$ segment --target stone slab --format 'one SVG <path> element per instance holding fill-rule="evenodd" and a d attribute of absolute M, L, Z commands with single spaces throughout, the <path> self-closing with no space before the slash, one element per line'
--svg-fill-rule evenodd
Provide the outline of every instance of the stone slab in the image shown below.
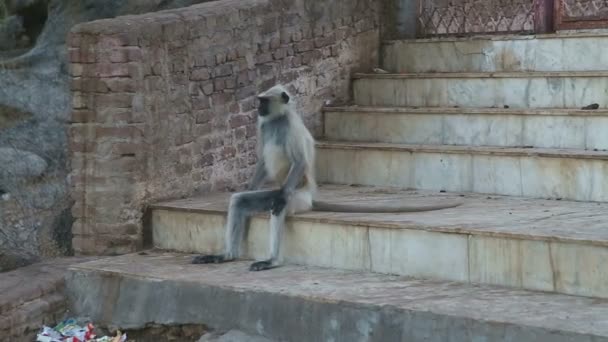
<path fill-rule="evenodd" d="M 248 263 L 238 262 L 220 265 L 190 265 L 190 255 L 163 254 L 133 255 L 106 258 L 74 266 L 67 278 L 71 306 L 75 314 L 85 314 L 101 324 L 126 328 L 139 328 L 149 323 L 162 324 L 200 323 L 226 330 L 237 329 L 247 333 L 285 341 L 400 341 L 417 342 L 462 341 L 563 342 L 567 341 L 588 342 L 608 341 L 608 304 L 594 299 L 484 286 L 476 286 L 447 282 L 416 280 L 394 276 L 297 266 L 287 266 L 264 272 L 247 272 Z"/>
<path fill-rule="evenodd" d="M 382 47 L 384 57 L 382 63 L 384 69 L 394 72 L 489 72 L 512 71 L 575 71 L 604 70 L 608 62 L 608 56 L 603 52 L 608 45 L 608 34 L 560 34 L 529 36 L 482 36 L 462 38 L 448 38 L 386 41 Z"/>
<path fill-rule="evenodd" d="M 466 107 L 502 107 L 506 105 L 512 108 L 580 108 L 595 103 L 601 108 L 608 108 L 608 71 L 594 71 L 592 72 L 531 72 L 509 73 L 419 73 L 397 74 L 355 74 L 353 83 L 355 104 L 363 106 L 371 106 Z"/>
<path fill-rule="evenodd" d="M 608 166 L 608 152 L 584 150 L 528 148 L 440 145 L 408 145 L 400 144 L 322 141 L 317 143 L 317 177 L 320 182 L 339 184 L 349 184 L 375 186 L 392 186 L 417 189 L 470 192 L 539 198 L 566 199 L 580 201 L 591 201 L 604 202 L 608 201 L 608 178 L 605 171 Z"/>
<path fill-rule="evenodd" d="M 371 107 L 349 106 L 351 107 L 329 107 L 324 110 L 324 125 L 325 139 L 340 141 L 373 142 L 411 144 L 488 146 L 587 149 L 608 149 L 608 111 L 604 110 L 538 109 L 472 108 L 459 108 Z"/>
<path fill-rule="evenodd" d="M 608 234 L 606 204 L 542 200 L 473 194 L 442 193 L 381 188 L 350 187 L 325 185 L 320 188 L 320 198 L 331 201 L 343 201 L 362 204 L 401 201 L 413 205 L 463 202 L 459 207 L 429 212 L 397 214 L 374 214 L 309 212 L 289 217 L 284 238 L 283 259 L 285 263 L 377 272 L 425 278 L 500 285 L 570 294 L 608 298 L 608 280 L 603 272 L 599 272 L 608 261 Z M 157 248 L 193 253 L 218 253 L 222 250 L 228 194 L 210 194 L 203 197 L 161 203 L 153 206 L 152 225 L 154 243 Z M 253 218 L 243 248 L 243 257 L 262 260 L 267 257 L 268 226 L 267 215 L 258 215 Z"/>

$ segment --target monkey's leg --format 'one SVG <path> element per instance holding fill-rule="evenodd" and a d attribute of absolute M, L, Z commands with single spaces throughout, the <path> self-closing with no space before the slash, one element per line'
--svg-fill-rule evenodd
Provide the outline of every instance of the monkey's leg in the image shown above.
<path fill-rule="evenodd" d="M 270 259 L 253 263 L 250 267 L 250 271 L 258 271 L 267 270 L 273 268 L 278 267 L 279 256 L 280 250 L 280 246 L 282 239 L 285 223 L 287 209 L 283 208 L 278 214 L 271 213 L 270 224 L 270 237 L 269 241 L 270 251 Z"/>
<path fill-rule="evenodd" d="M 253 214 L 270 210 L 280 190 L 263 190 L 261 191 L 252 191 L 236 193 L 231 196 L 225 235 L 225 246 L 223 254 L 215 255 L 204 255 L 196 256 L 192 261 L 193 264 L 197 264 L 220 263 L 234 260 L 240 256 L 240 247 L 243 237 L 244 230 L 247 225 L 249 216 Z"/>

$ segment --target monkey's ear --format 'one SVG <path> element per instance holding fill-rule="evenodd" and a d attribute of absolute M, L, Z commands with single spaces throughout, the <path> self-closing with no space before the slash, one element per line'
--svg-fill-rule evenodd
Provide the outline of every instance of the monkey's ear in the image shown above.
<path fill-rule="evenodd" d="M 285 92 L 282 92 L 281 95 L 281 97 L 284 103 L 286 104 L 288 103 L 290 99 L 289 95 Z"/>

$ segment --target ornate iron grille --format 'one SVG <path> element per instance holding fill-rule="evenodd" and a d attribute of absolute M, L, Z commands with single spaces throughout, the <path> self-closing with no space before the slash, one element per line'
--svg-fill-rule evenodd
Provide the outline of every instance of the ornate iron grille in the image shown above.
<path fill-rule="evenodd" d="M 418 36 L 422 37 L 442 35 L 455 35 L 505 33 L 534 33 L 534 0 L 419 0 L 418 21 Z"/>
<path fill-rule="evenodd" d="M 563 16 L 566 18 L 591 18 L 595 17 L 608 18 L 608 0 L 563 0 Z"/>
<path fill-rule="evenodd" d="M 608 28 L 608 0 L 555 0 L 556 10 L 556 29 L 575 29 L 598 28 Z"/>

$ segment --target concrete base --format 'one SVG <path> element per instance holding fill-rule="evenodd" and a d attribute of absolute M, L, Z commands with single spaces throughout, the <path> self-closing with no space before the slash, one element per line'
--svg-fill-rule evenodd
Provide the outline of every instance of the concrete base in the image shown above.
<path fill-rule="evenodd" d="M 477 36 L 462 38 L 441 38 L 393 41 L 385 42 L 383 46 L 383 67 L 392 72 L 486 72 L 519 71 L 576 71 L 605 70 L 608 60 L 608 55 L 604 52 L 608 42 L 608 34 L 594 33 L 523 36 L 506 35 L 502 36 Z"/>
<path fill-rule="evenodd" d="M 346 342 L 373 341 L 441 342 L 450 341 L 561 342 L 608 342 L 608 304 L 591 299 L 461 284 L 407 279 L 391 276 L 304 267 L 288 266 L 264 272 L 247 272 L 248 263 L 239 262 L 220 265 L 189 265 L 191 255 L 155 254 L 146 256 L 130 255 L 98 260 L 72 267 L 66 282 L 73 312 L 78 315 L 87 315 L 100 324 L 136 329 L 149 323 L 166 324 L 203 323 L 218 329 L 235 329 L 283 341 L 308 342 L 342 341 Z"/>
<path fill-rule="evenodd" d="M 415 189 L 470 192 L 539 198 L 566 199 L 570 200 L 608 202 L 608 152 L 560 149 L 513 148 L 440 145 L 410 145 L 371 143 L 318 142 L 317 180 L 321 182 L 339 184 L 354 184 L 372 186 L 391 186 Z"/>
<path fill-rule="evenodd" d="M 600 108 L 608 108 L 608 71 L 597 72 L 570 72 L 548 73 L 544 72 L 500 73 L 406 74 L 357 74 L 353 83 L 355 104 L 363 106 L 407 106 L 430 107 L 502 107 L 506 105 L 512 108 L 580 108 L 597 102 Z"/>
<path fill-rule="evenodd" d="M 608 220 L 603 204 L 539 200 L 468 194 L 435 193 L 378 188 L 323 186 L 320 192 L 320 198 L 333 202 L 366 203 L 392 203 L 399 201 L 412 205 L 463 203 L 461 207 L 418 213 L 389 214 L 332 213 L 308 212 L 289 218 L 283 241 L 283 259 L 285 263 L 394 274 L 423 278 L 498 285 L 571 294 L 608 298 L 608 273 L 599 271 L 608 263 L 608 231 L 605 224 Z M 213 254 L 222 252 L 228 194 L 209 194 L 204 197 L 157 204 L 153 207 L 152 226 L 155 247 L 184 252 Z M 268 257 L 268 220 L 266 215 L 258 215 L 253 218 L 243 246 L 243 257 L 261 260 Z"/>
<path fill-rule="evenodd" d="M 502 146 L 506 147 L 523 146 L 542 148 L 595 149 L 608 149 L 608 110 L 534 109 L 468 108 L 412 108 L 366 107 L 353 106 L 325 108 L 324 123 L 325 139 L 338 141 L 373 142 L 408 144 L 487 146 Z"/>

